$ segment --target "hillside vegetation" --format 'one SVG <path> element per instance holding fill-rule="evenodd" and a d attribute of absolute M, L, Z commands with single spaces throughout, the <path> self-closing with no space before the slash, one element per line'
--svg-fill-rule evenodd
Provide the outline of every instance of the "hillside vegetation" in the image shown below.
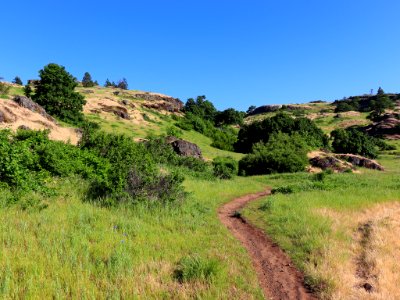
<path fill-rule="evenodd" d="M 248 254 L 220 223 L 217 217 L 217 208 L 237 196 L 272 188 L 273 195 L 250 205 L 241 214 L 267 232 L 289 255 L 306 276 L 308 285 L 321 297 L 337 299 L 399 296 L 395 286 L 398 281 L 397 260 L 400 254 L 397 240 L 400 192 L 398 125 L 398 97 L 382 94 L 370 99 L 367 110 L 364 102 L 345 99 L 346 104 L 316 103 L 284 106 L 262 114 L 246 114 L 230 108 L 219 112 L 204 95 L 189 99 L 184 103 L 170 96 L 128 89 L 126 78 L 117 83 L 107 80 L 106 87 L 99 87 L 87 72 L 79 85 L 72 75 L 57 66 L 46 66 L 40 75 L 62 73 L 64 94 L 74 103 L 58 107 L 59 96 L 46 81 L 26 85 L 1 83 L 0 118 L 0 135 L 0 238 L 2 246 L 0 261 L 0 295 L 4 298 L 42 298 L 245 299 L 263 299 L 262 294 Z M 191 149 L 201 148 L 202 159 L 179 154 L 169 141 L 168 136 L 189 141 Z M 315 167 L 310 159 L 318 155 L 326 166 Z M 30 100 L 22 95 L 29 95 L 47 108 L 47 112 Z M 337 156 L 333 153 L 349 152 L 354 160 Z M 337 111 L 349 109 L 347 104 L 360 111 Z M 380 166 L 372 171 L 361 166 Z M 377 160 L 360 158 L 360 154 Z M 77 111 L 68 111 L 71 104 Z"/>

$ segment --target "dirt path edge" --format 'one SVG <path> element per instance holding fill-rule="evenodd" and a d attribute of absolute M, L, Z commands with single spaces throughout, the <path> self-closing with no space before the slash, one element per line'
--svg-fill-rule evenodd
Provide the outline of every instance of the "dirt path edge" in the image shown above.
<path fill-rule="evenodd" d="M 308 290 L 304 283 L 304 276 L 293 264 L 287 254 L 260 229 L 247 222 L 241 215 L 237 214 L 249 202 L 254 201 L 271 194 L 271 190 L 268 189 L 262 192 L 246 195 L 235 199 L 221 206 L 218 210 L 218 215 L 220 220 L 243 245 L 247 249 L 258 277 L 260 285 L 264 292 L 265 297 L 269 299 L 317 299 L 317 297 Z"/>

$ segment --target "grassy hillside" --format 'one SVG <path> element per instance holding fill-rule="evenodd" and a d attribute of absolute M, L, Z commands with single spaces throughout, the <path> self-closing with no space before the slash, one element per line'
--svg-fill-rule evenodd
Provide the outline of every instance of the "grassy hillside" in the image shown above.
<path fill-rule="evenodd" d="M 0 239 L 2 244 L 0 259 L 0 295 L 4 298 L 104 298 L 120 299 L 131 298 L 158 299 L 263 299 L 262 295 L 248 255 L 242 247 L 219 222 L 216 211 L 221 204 L 235 197 L 260 190 L 270 186 L 278 191 L 272 196 L 252 204 L 244 210 L 245 217 L 265 230 L 293 259 L 297 266 L 305 272 L 310 285 L 319 291 L 322 297 L 338 299 L 400 296 L 397 287 L 400 271 L 396 263 L 400 257 L 400 247 L 397 237 L 400 232 L 398 221 L 400 214 L 399 150 L 382 153 L 378 160 L 385 168 L 384 172 L 359 169 L 357 173 L 325 174 L 319 176 L 305 172 L 254 177 L 237 177 L 232 180 L 207 180 L 186 176 L 183 187 L 191 194 L 182 204 L 165 206 L 140 203 L 134 206 L 102 207 L 86 198 L 88 183 L 79 177 L 54 178 L 45 182 L 55 190 L 44 195 L 32 192 L 25 195 L 16 203 L 9 203 L 13 196 L 8 188 L 0 186 Z M 149 101 L 135 96 L 140 91 L 125 91 L 101 87 L 85 88 L 79 87 L 78 91 L 86 96 L 85 114 L 89 120 L 98 123 L 102 131 L 124 134 L 137 140 L 181 130 L 174 125 L 181 113 L 171 113 L 159 108 L 149 108 Z M 330 103 L 309 103 L 307 109 L 291 110 L 290 114 L 307 116 L 327 133 L 337 128 L 369 123 L 366 113 L 350 112 L 335 114 Z M 243 154 L 220 150 L 211 146 L 211 139 L 197 132 L 182 130 L 182 138 L 198 144 L 207 160 L 220 156 L 231 156 L 239 161 Z M 272 116 L 275 112 L 247 117 L 246 123 Z M 7 99 L 23 92 L 21 87 L 13 86 Z M 377 292 L 371 296 L 362 286 L 368 282 Z M 115 109 L 128 113 L 129 119 L 115 113 Z M 390 142 L 399 148 L 400 142 Z M 60 122 L 59 127 L 70 125 Z"/>
<path fill-rule="evenodd" d="M 359 174 L 331 174 L 322 179 L 310 174 L 269 175 L 266 179 L 268 184 L 283 191 L 289 187 L 294 191 L 288 194 L 278 192 L 272 196 L 252 204 L 244 210 L 244 214 L 252 222 L 263 228 L 293 258 L 295 263 L 307 274 L 309 283 L 319 290 L 323 298 L 342 299 L 357 298 L 369 299 L 370 295 L 362 286 L 366 283 L 372 284 L 377 294 L 371 297 L 387 298 L 400 296 L 395 284 L 399 279 L 397 261 L 394 257 L 399 257 L 400 253 L 397 241 L 393 243 L 393 238 L 400 233 L 400 227 L 398 226 L 400 193 L 400 167 L 399 152 L 381 155 L 379 161 L 387 169 L 383 172 L 361 169 Z M 366 225 L 372 233 L 363 239 L 361 232 Z"/>

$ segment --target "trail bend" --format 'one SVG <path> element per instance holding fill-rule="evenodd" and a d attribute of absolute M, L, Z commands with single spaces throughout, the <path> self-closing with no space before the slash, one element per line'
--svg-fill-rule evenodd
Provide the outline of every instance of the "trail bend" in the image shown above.
<path fill-rule="evenodd" d="M 252 225 L 236 213 L 246 206 L 247 203 L 254 201 L 271 194 L 271 189 L 265 191 L 253 194 L 249 194 L 235 199 L 225 204 L 218 209 L 218 215 L 220 220 L 242 244 L 247 250 L 250 255 L 251 259 L 259 280 L 260 285 L 263 290 L 265 296 L 269 299 L 280 299 L 284 300 L 299 299 L 319 299 L 309 291 L 304 283 L 304 276 L 293 264 L 287 254 L 260 229 Z"/>

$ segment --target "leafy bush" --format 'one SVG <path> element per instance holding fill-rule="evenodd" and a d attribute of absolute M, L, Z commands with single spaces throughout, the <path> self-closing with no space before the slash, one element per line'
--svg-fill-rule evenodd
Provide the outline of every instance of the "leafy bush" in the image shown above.
<path fill-rule="evenodd" d="M 41 70 L 39 72 L 41 80 L 36 85 L 35 93 L 32 97 L 33 100 L 45 108 L 48 113 L 59 118 L 64 121 L 77 123 L 83 120 L 83 105 L 86 103 L 83 96 L 76 92 L 74 90 L 77 85 L 76 79 L 61 66 L 51 63 L 46 66 Z"/>
<path fill-rule="evenodd" d="M 373 158 L 377 158 L 377 152 L 376 145 L 373 139 L 359 130 L 355 128 L 348 128 L 346 129 L 337 129 L 331 132 L 331 136 L 333 139 L 332 146 L 335 153 L 348 153 L 357 154 L 368 157 Z"/>
<path fill-rule="evenodd" d="M 185 104 L 184 108 L 184 112 L 186 113 L 190 113 L 204 120 L 206 120 L 214 122 L 214 119 L 217 113 L 217 111 L 213 104 L 208 100 L 206 100 L 206 96 L 198 96 L 195 101 L 193 98 L 189 98 Z"/>
<path fill-rule="evenodd" d="M 213 165 L 214 175 L 219 178 L 224 179 L 230 179 L 236 175 L 237 175 L 238 171 L 238 165 L 237 161 L 230 157 L 215 157 L 212 163 Z"/>
<path fill-rule="evenodd" d="M 250 153 L 254 144 L 261 142 L 268 142 L 271 135 L 280 132 L 290 134 L 297 133 L 302 137 L 309 147 L 313 148 L 322 147 L 328 147 L 329 143 L 328 137 L 324 134 L 322 130 L 316 126 L 314 122 L 306 118 L 297 118 L 295 119 L 284 113 L 280 113 L 273 117 L 265 119 L 262 121 L 242 126 L 239 132 L 237 141 L 234 146 L 237 152 Z"/>
<path fill-rule="evenodd" d="M 180 138 L 181 136 L 182 138 L 183 133 L 180 129 L 174 126 L 169 126 L 166 131 L 166 133 L 168 136 L 172 136 Z"/>
<path fill-rule="evenodd" d="M 201 281 L 210 282 L 218 275 L 220 268 L 220 263 L 216 260 L 210 260 L 201 258 L 197 256 L 190 256 L 182 258 L 179 262 L 178 266 L 174 273 L 174 276 L 180 283 L 194 281 L 196 280 Z"/>
<path fill-rule="evenodd" d="M 254 145 L 252 153 L 245 156 L 239 162 L 239 174 L 250 175 L 264 174 L 288 172 L 295 172 L 302 171 L 308 163 L 307 154 L 307 146 L 302 137 L 298 134 L 291 135 L 280 133 L 271 134 L 269 141 L 266 143 L 261 142 Z"/>
<path fill-rule="evenodd" d="M 215 123 L 217 126 L 224 125 L 242 125 L 245 113 L 243 112 L 238 111 L 232 108 L 229 108 L 225 110 L 217 113 L 215 117 Z"/>

